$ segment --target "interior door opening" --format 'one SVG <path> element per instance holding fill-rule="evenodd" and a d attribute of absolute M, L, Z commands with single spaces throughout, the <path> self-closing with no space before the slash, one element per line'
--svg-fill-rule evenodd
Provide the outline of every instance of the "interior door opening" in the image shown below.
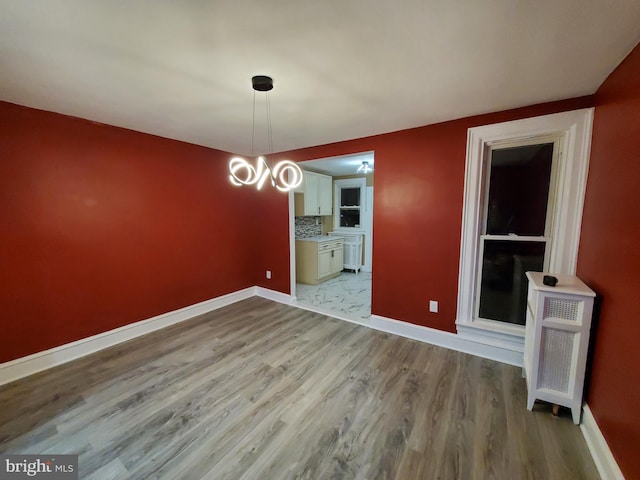
<path fill-rule="evenodd" d="M 365 153 L 319 159 L 298 163 L 305 172 L 304 184 L 289 196 L 290 235 L 291 290 L 295 305 L 355 322 L 366 322 L 371 314 L 372 256 L 374 172 L 358 174 L 357 170 L 364 160 L 374 166 L 374 152 Z"/>

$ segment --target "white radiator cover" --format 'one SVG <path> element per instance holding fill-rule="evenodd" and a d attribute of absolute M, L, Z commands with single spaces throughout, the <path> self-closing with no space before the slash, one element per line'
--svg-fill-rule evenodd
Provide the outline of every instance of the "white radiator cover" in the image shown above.
<path fill-rule="evenodd" d="M 539 272 L 526 272 L 528 280 L 527 311 L 525 334 L 524 371 L 527 382 L 528 393 L 527 408 L 531 410 L 536 400 L 542 400 L 571 408 L 574 423 L 579 425 L 582 403 L 582 398 L 593 305 L 595 293 L 575 276 L 554 274 L 558 279 L 558 284 L 554 287 L 544 285 L 543 280 L 544 274 Z"/>

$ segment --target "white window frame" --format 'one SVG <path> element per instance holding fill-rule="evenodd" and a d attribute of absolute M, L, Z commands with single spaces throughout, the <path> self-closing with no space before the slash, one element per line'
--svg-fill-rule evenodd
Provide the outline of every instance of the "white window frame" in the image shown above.
<path fill-rule="evenodd" d="M 365 232 L 365 226 L 366 196 L 366 177 L 358 177 L 358 178 L 334 180 L 334 230 L 361 232 Z M 360 215 L 360 227 L 344 227 L 340 226 L 340 207 L 341 189 L 345 188 L 360 188 L 360 203 L 359 207 Z"/>
<path fill-rule="evenodd" d="M 503 143 L 533 141 L 548 142 L 549 137 L 558 137 L 559 150 L 556 164 L 557 176 L 552 208 L 547 214 L 552 220 L 550 235 L 552 239 L 547 268 L 550 273 L 575 274 L 589 158 L 593 117 L 593 108 L 590 108 L 472 128 L 468 130 L 460 261 L 456 326 L 458 334 L 486 344 L 505 346 L 513 350 L 521 351 L 525 327 L 477 318 L 475 298 L 478 292 L 477 278 L 480 235 L 483 231 L 485 175 L 491 147 Z"/>
<path fill-rule="evenodd" d="M 555 202 L 558 185 L 558 168 L 561 149 L 560 137 L 556 135 L 544 137 L 537 137 L 523 141 L 508 141 L 492 142 L 487 145 L 486 159 L 484 166 L 481 195 L 481 217 L 479 227 L 479 236 L 476 275 L 476 279 L 473 316 L 473 320 L 482 320 L 479 323 L 491 326 L 492 322 L 496 322 L 495 328 L 500 329 L 500 325 L 508 325 L 508 323 L 483 318 L 479 316 L 480 302 L 480 291 L 482 282 L 483 257 L 486 240 L 494 240 L 527 242 L 545 242 L 545 252 L 543 266 L 543 271 L 548 271 L 550 262 L 550 248 Z M 491 167 L 492 163 L 492 152 L 502 149 L 544 144 L 553 143 L 553 153 L 549 183 L 544 235 L 540 236 L 503 235 L 487 234 L 486 229 L 487 225 Z"/>

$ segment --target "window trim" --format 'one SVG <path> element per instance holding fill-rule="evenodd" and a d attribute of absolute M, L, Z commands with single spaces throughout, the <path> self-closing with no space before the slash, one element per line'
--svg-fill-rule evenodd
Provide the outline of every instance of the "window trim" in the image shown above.
<path fill-rule="evenodd" d="M 366 177 L 356 177 L 358 178 L 340 179 L 334 180 L 334 230 L 360 232 L 365 230 L 363 222 L 366 209 Z M 360 217 L 360 227 L 344 227 L 340 226 L 340 193 L 343 188 L 360 188 L 360 203 L 359 207 Z"/>
<path fill-rule="evenodd" d="M 545 242 L 544 271 L 549 271 L 550 255 L 550 250 L 553 221 L 555 214 L 554 207 L 557 194 L 558 182 L 559 159 L 562 148 L 560 135 L 555 134 L 546 136 L 538 136 L 524 140 L 512 140 L 488 143 L 486 147 L 484 166 L 482 172 L 482 189 L 479 193 L 481 197 L 479 229 L 479 236 L 476 272 L 476 283 L 474 287 L 473 310 L 473 321 L 493 330 L 502 330 L 501 325 L 511 325 L 509 332 L 514 332 L 520 335 L 523 326 L 508 323 L 482 317 L 479 315 L 482 272 L 483 266 L 482 262 L 486 240 L 520 241 Z M 500 149 L 535 145 L 551 143 L 553 147 L 553 153 L 547 202 L 544 232 L 543 236 L 499 235 L 486 233 L 487 228 L 490 181 L 493 152 Z"/>
<path fill-rule="evenodd" d="M 575 275 L 583 206 L 588 168 L 594 108 L 590 108 L 471 128 L 468 130 L 459 274 L 457 313 L 456 323 L 458 332 L 469 336 L 478 328 L 484 343 L 504 342 L 515 345 L 515 350 L 521 350 L 521 342 L 524 335 L 524 327 L 474 317 L 479 244 L 482 228 L 485 173 L 489 156 L 489 148 L 498 144 L 541 139 L 551 136 L 559 137 L 560 152 L 558 152 L 557 179 L 553 212 L 553 222 L 551 235 L 554 239 L 551 246 L 548 268 L 550 272 Z"/>
<path fill-rule="evenodd" d="M 503 325 L 509 325 L 520 328 L 525 328 L 522 326 L 508 323 L 497 320 L 480 317 L 479 311 L 480 309 L 480 291 L 482 283 L 482 279 L 483 267 L 482 263 L 486 240 L 493 241 L 528 242 L 545 243 L 544 270 L 548 270 L 549 252 L 549 247 L 551 243 L 551 238 L 544 236 L 520 236 L 498 235 L 484 235 L 480 235 L 478 258 L 478 263 L 476 269 L 475 292 L 473 307 L 473 321 L 492 322 L 488 325 Z"/>
<path fill-rule="evenodd" d="M 480 229 L 480 234 L 486 235 L 486 226 L 488 209 L 490 181 L 490 174 L 492 158 L 492 152 L 496 150 L 547 143 L 553 144 L 553 154 L 547 206 L 547 212 L 544 230 L 544 236 L 549 236 L 552 230 L 554 211 L 553 207 L 557 199 L 558 182 L 559 158 L 562 149 L 561 138 L 558 134 L 544 136 L 538 136 L 524 140 L 493 142 L 487 144 L 486 159 L 484 167 L 482 183 L 483 190 L 480 193 L 483 201 L 480 207 L 482 209 L 479 227 Z"/>

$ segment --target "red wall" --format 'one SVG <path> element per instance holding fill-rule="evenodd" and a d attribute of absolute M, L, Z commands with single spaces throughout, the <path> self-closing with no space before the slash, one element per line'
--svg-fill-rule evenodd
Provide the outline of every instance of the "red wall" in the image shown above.
<path fill-rule="evenodd" d="M 255 239 L 254 216 L 259 207 L 257 193 L 229 185 L 227 170 L 227 153 L 73 118 L 0 102 L 0 303 L 2 310 L 0 345 L 0 363 L 251 286 L 257 282 Z"/>
<path fill-rule="evenodd" d="M 556 102 L 458 120 L 382 135 L 278 154 L 278 157 L 301 161 L 372 150 L 375 151 L 374 196 L 373 273 L 372 311 L 376 314 L 454 333 L 456 311 L 467 129 L 471 127 L 592 106 L 591 96 Z M 288 264 L 288 246 L 270 240 L 269 247 L 276 261 Z M 439 300 L 439 314 L 428 313 L 428 299 Z M 281 206 L 280 215 L 286 215 L 285 206 Z"/>
<path fill-rule="evenodd" d="M 0 102 L 2 164 L 0 168 L 0 226 L 3 230 L 1 250 L 3 273 L 1 298 L 7 314 L 0 362 L 55 346 L 255 284 L 286 293 L 290 292 L 287 196 L 271 190 L 259 192 L 231 187 L 226 176 L 226 153 L 126 130 Z M 455 331 L 455 322 L 466 141 L 469 127 L 591 106 L 592 98 L 586 97 L 479 116 L 383 135 L 273 155 L 298 161 L 374 149 L 376 162 L 375 183 L 373 313 L 447 331 Z M 440 300 L 440 313 L 431 315 L 426 309 L 429 299 Z M 265 270 L 272 270 L 272 280 L 265 280 Z"/>
<path fill-rule="evenodd" d="M 640 478 L 640 461 L 637 456 L 640 445 L 640 295 L 638 291 L 640 284 L 640 216 L 638 209 L 638 196 L 640 192 L 640 45 L 634 50 L 603 84 L 597 92 L 592 147 L 578 262 L 578 275 L 597 292 L 601 299 L 601 308 L 598 323 L 588 403 L 626 478 Z"/>
<path fill-rule="evenodd" d="M 256 280 L 253 284 L 288 294 L 290 293 L 289 238 L 288 195 L 271 188 L 260 191 L 260 199 L 259 204 L 256 208 L 254 244 L 256 254 L 255 263 L 255 272 Z M 267 281 L 266 276 L 266 270 L 272 271 L 272 278 Z"/>
<path fill-rule="evenodd" d="M 0 363 L 256 284 L 286 293 L 290 290 L 287 197 L 274 191 L 257 192 L 231 187 L 226 176 L 226 153 L 153 136 L 0 102 L 0 300 L 1 310 Z M 455 331 L 455 321 L 467 128 L 594 105 L 594 97 L 585 97 L 447 122 L 399 132 L 273 155 L 298 161 L 373 150 L 375 154 L 373 313 L 447 331 Z M 640 390 L 637 372 L 640 304 L 635 274 L 640 273 L 640 217 L 635 210 L 640 179 L 640 50 L 639 46 L 597 91 L 593 145 L 577 273 L 603 297 L 588 402 L 627 478 L 640 478 L 640 466 L 633 456 L 640 439 Z M 428 299 L 440 300 L 440 313 L 427 313 Z M 263 277 L 266 269 L 273 271 L 272 281 Z"/>

